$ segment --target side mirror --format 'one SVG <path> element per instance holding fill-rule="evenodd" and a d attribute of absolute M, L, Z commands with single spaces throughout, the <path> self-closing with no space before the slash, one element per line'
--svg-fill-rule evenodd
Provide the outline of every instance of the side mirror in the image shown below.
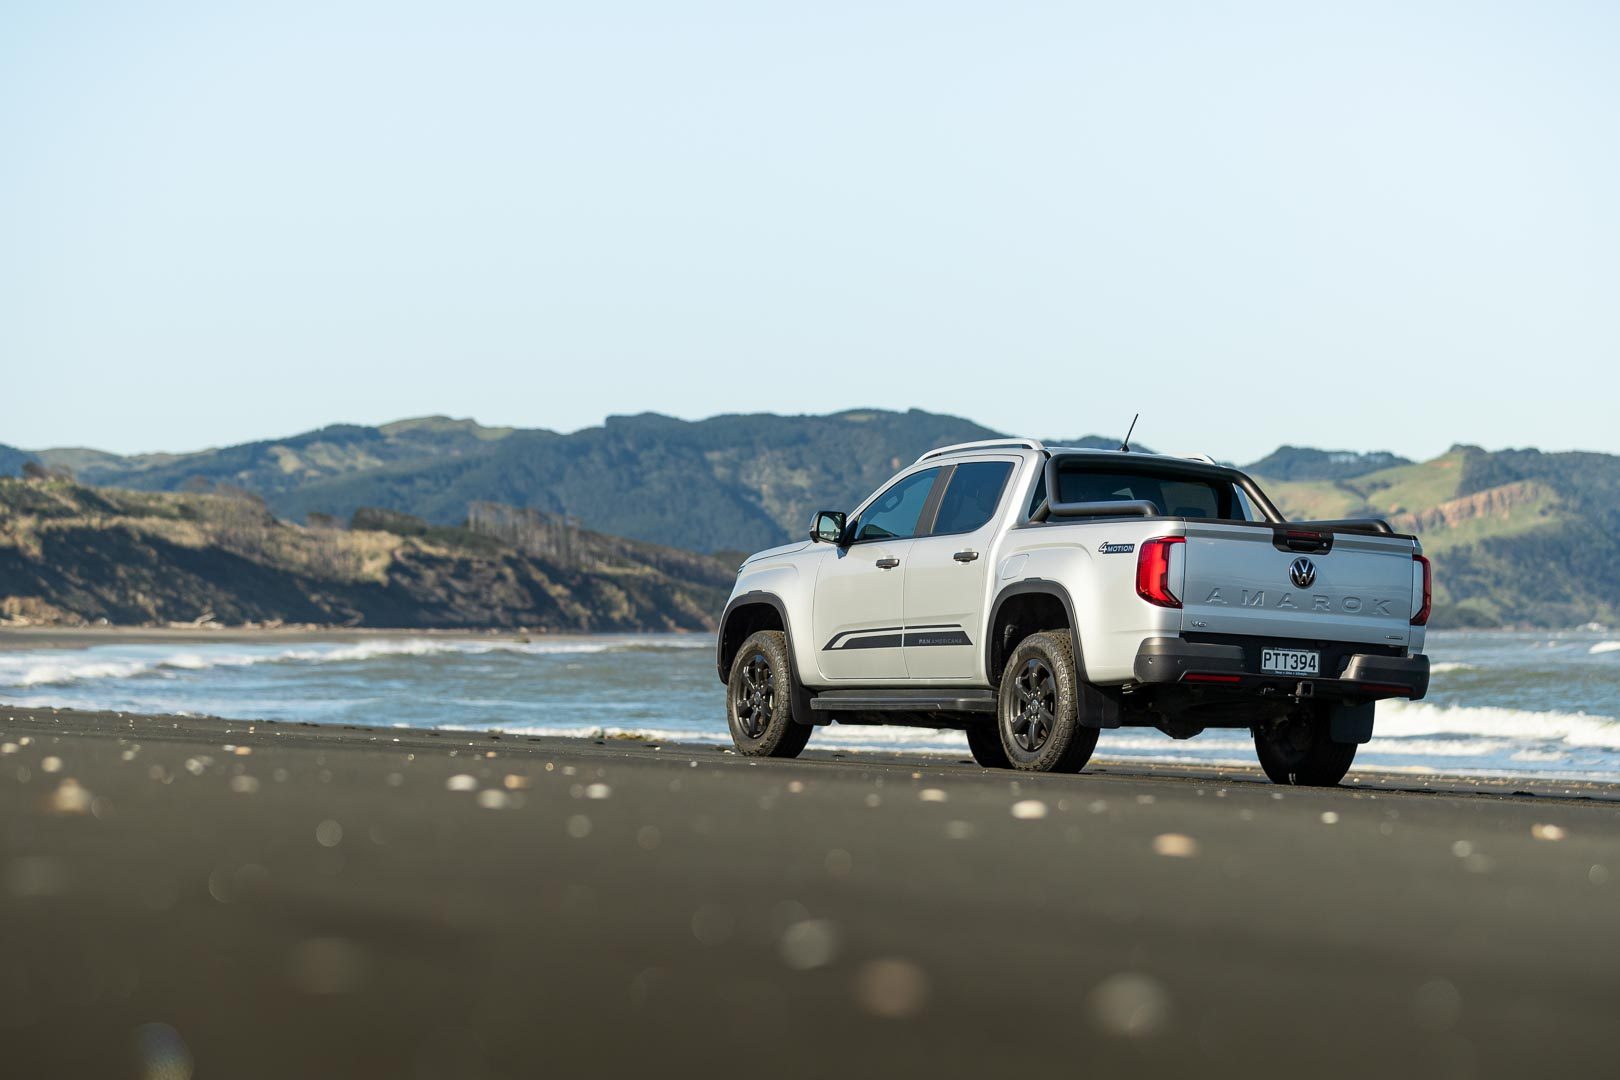
<path fill-rule="evenodd" d="M 808 537 L 814 542 L 822 542 L 836 544 L 841 544 L 846 526 L 846 516 L 843 512 L 829 511 L 820 511 L 813 515 Z"/>

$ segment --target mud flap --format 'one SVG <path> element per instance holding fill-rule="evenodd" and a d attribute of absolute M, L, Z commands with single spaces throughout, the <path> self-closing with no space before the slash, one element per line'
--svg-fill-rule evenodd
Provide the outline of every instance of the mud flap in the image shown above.
<path fill-rule="evenodd" d="M 1368 742 L 1372 736 L 1374 723 L 1375 703 L 1367 702 L 1358 705 L 1336 704 L 1329 709 L 1330 738 L 1333 742 L 1361 744 Z"/>

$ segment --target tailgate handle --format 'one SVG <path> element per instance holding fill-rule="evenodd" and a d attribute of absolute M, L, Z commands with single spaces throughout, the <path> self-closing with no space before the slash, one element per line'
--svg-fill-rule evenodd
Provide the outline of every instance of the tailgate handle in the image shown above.
<path fill-rule="evenodd" d="M 1276 529 L 1274 533 L 1273 545 L 1278 549 L 1298 553 L 1325 553 L 1331 551 L 1333 540 L 1333 534 L 1300 529 Z"/>

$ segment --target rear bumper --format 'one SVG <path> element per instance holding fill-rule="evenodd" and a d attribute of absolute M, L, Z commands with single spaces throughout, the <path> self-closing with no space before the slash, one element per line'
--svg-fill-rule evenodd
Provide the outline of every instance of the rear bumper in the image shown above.
<path fill-rule="evenodd" d="M 1148 638 L 1140 647 L 1133 666 L 1136 682 L 1144 686 L 1182 685 L 1204 689 L 1308 697 L 1314 696 L 1366 700 L 1393 698 L 1420 699 L 1426 695 L 1430 674 L 1430 660 L 1424 655 L 1401 657 L 1356 652 L 1340 648 L 1325 656 L 1322 675 L 1303 677 L 1259 673 L 1255 651 L 1242 645 L 1184 641 L 1179 637 Z"/>

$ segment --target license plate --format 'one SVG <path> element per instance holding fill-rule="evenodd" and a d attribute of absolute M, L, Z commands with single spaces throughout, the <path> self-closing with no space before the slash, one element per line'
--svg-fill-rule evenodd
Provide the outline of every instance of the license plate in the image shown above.
<path fill-rule="evenodd" d="M 1265 648 L 1262 652 L 1261 671 L 1268 674 L 1305 675 L 1314 676 L 1320 674 L 1320 654 L 1315 651 Z"/>

